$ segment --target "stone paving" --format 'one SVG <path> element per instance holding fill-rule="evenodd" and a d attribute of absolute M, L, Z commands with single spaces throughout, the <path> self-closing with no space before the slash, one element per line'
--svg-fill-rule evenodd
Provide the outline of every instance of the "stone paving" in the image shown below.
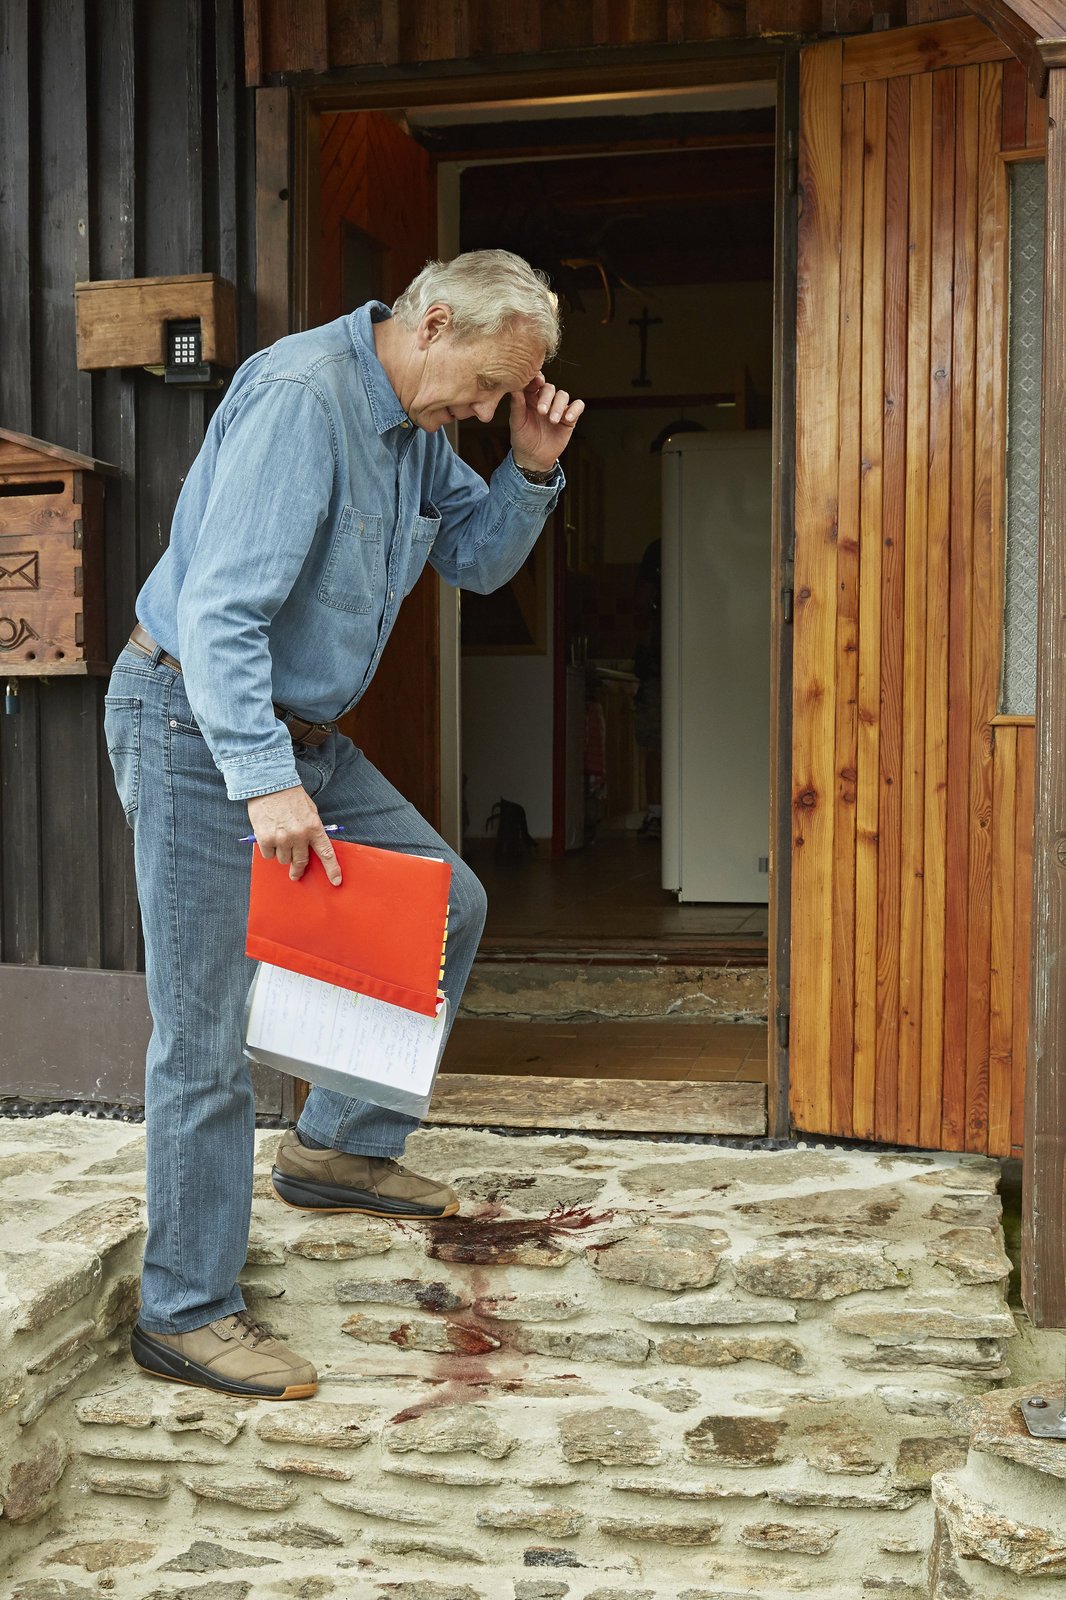
<path fill-rule="evenodd" d="M 318 1397 L 286 1406 L 240 1402 L 154 1381 L 130 1366 L 127 1351 L 143 1237 L 143 1132 L 132 1125 L 60 1116 L 0 1122 L 0 1588 L 4 1600 L 337 1598 L 342 1600 L 777 1600 L 800 1593 L 837 1600 L 1044 1596 L 1049 1578 L 1066 1576 L 1066 1521 L 1059 1506 L 1066 1454 L 1031 1460 L 1008 1393 L 986 1394 L 1011 1376 L 997 1164 L 980 1158 L 794 1149 L 764 1153 L 675 1143 L 420 1130 L 407 1146 L 412 1165 L 455 1181 L 465 1198 L 459 1217 L 421 1226 L 293 1211 L 272 1198 L 268 1169 L 278 1134 L 259 1134 L 251 1248 L 243 1280 L 250 1307 L 320 1368 Z"/>

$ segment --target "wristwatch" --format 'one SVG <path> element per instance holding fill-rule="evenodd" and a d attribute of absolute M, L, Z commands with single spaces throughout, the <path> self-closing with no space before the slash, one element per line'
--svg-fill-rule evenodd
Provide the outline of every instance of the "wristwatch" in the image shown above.
<path fill-rule="evenodd" d="M 548 471 L 539 471 L 522 467 L 515 463 L 517 469 L 526 480 L 536 485 L 545 486 L 551 480 L 558 466 L 557 460 Z"/>

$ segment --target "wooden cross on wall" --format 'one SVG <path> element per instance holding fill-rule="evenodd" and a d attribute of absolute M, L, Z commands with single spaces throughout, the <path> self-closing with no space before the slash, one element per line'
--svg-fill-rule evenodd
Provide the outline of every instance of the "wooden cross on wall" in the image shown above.
<path fill-rule="evenodd" d="M 631 380 L 632 386 L 639 387 L 650 387 L 653 383 L 647 373 L 647 355 L 648 333 L 651 326 L 661 324 L 663 319 L 659 317 L 649 317 L 647 305 L 643 307 L 641 318 L 629 318 L 630 325 L 638 327 L 640 340 L 640 370 L 639 375 Z"/>

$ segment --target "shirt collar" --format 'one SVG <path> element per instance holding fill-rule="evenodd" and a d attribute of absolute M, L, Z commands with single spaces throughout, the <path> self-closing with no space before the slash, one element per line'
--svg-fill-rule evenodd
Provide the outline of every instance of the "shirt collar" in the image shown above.
<path fill-rule="evenodd" d="M 376 353 L 372 325 L 385 320 L 392 315 L 390 308 L 382 302 L 371 300 L 351 313 L 348 320 L 351 339 L 360 367 L 376 429 L 381 436 L 395 427 L 412 426 Z"/>

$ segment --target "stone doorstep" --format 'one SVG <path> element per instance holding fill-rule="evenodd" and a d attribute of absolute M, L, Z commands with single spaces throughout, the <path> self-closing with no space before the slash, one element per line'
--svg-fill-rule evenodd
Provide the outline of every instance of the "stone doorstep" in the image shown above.
<path fill-rule="evenodd" d="M 1066 1505 L 1062 1480 L 1066 1478 L 1066 1445 L 1031 1438 L 1018 1409 L 1018 1400 L 1036 1391 L 1031 1383 L 1024 1388 L 996 1391 L 959 1405 L 957 1415 L 970 1429 L 970 1450 L 964 1466 L 934 1475 L 932 1485 L 935 1522 L 930 1571 L 930 1600 L 1011 1600 L 1015 1597 L 1051 1594 L 1053 1581 L 1066 1579 Z M 1044 1386 L 1050 1399 L 1061 1400 L 1062 1383 Z"/>
<path fill-rule="evenodd" d="M 1032 1471 L 1019 1464 L 972 1450 L 964 1467 L 936 1475 L 932 1484 L 935 1515 L 946 1528 L 953 1549 L 963 1558 L 1032 1582 L 1066 1578 L 1066 1504 L 1058 1477 Z"/>
<path fill-rule="evenodd" d="M 289 1297 L 268 1302 L 296 1337 L 320 1336 L 324 1309 L 331 1312 L 320 1399 L 290 1407 L 246 1405 L 132 1376 L 123 1346 L 120 1280 L 140 1243 L 130 1197 L 56 1195 L 30 1171 L 0 1180 L 0 1191 L 38 1185 L 40 1258 L 54 1264 L 79 1249 L 100 1268 L 87 1293 L 15 1337 L 35 1383 L 47 1386 L 74 1375 L 23 1428 L 0 1390 L 0 1448 L 15 1552 L 27 1557 L 50 1505 L 70 1516 L 70 1542 L 118 1533 L 132 1516 L 143 1538 L 169 1539 L 179 1506 L 228 1534 L 283 1525 L 334 1565 L 356 1526 L 361 1550 L 390 1583 L 462 1582 L 496 1600 L 482 1556 L 495 1574 L 554 1567 L 580 1600 L 614 1584 L 631 1600 L 651 1571 L 664 1596 L 770 1593 L 782 1583 L 831 1596 L 845 1558 L 856 1598 L 888 1567 L 882 1595 L 911 1593 L 933 1516 L 926 1486 L 957 1430 L 945 1408 L 978 1386 L 976 1344 L 1003 1345 L 1002 1285 L 994 1275 L 970 1285 L 959 1277 L 996 1266 L 975 1247 L 982 1233 L 995 1244 L 996 1219 L 968 1226 L 954 1256 L 943 1240 L 952 1220 L 930 1212 L 958 1195 L 986 1199 L 995 1164 L 947 1157 L 909 1158 L 800 1151 L 762 1153 L 659 1147 L 626 1140 L 514 1139 L 461 1131 L 416 1133 L 410 1155 L 421 1170 L 491 1175 L 475 1226 L 403 1229 L 358 1217 L 311 1218 L 259 1199 L 250 1263 L 265 1289 L 287 1282 Z M 131 1141 L 105 1127 L 97 1145 L 82 1137 L 57 1189 L 94 1167 L 113 1167 Z M 847 1369 L 849 1350 L 892 1351 L 892 1377 Z M 972 1363 L 966 1377 L 935 1370 L 945 1348 Z M 827 1191 L 839 1200 L 835 1226 L 815 1220 Z M 97 1321 L 101 1295 L 111 1304 L 112 1330 L 103 1338 Z M 341 1330 L 352 1317 L 377 1340 L 379 1345 Z M 260 1177 L 277 1135 L 259 1138 Z M 868 1560 L 875 1536 L 890 1540 L 877 1564 Z M 811 1371 L 789 1371 L 788 1342 Z M 448 1329 L 490 1338 L 476 1350 Z M 101 1352 L 92 1370 L 75 1368 L 91 1349 Z M 130 1173 L 102 1171 L 96 1181 L 121 1183 Z"/>
<path fill-rule="evenodd" d="M 254 1553 L 238 1550 L 232 1530 L 203 1528 L 181 1540 L 168 1539 L 161 1545 L 132 1529 L 106 1541 L 54 1539 L 39 1548 L 32 1574 L 24 1574 L 9 1593 L 9 1600 L 77 1600 L 110 1592 L 126 1600 L 196 1600 L 264 1600 L 288 1596 L 296 1600 L 332 1596 L 336 1600 L 511 1600 L 658 1600 L 795 1600 L 797 1593 L 815 1594 L 818 1600 L 861 1600 L 872 1592 L 862 1584 L 776 1585 L 771 1569 L 755 1567 L 707 1572 L 694 1582 L 626 1572 L 624 1562 L 580 1568 L 557 1562 L 552 1546 L 530 1547 L 525 1561 L 486 1572 L 482 1565 L 438 1566 L 430 1577 L 419 1566 L 391 1560 L 384 1564 L 378 1551 L 356 1555 L 309 1546 L 295 1553 L 291 1545 L 261 1542 Z"/>

